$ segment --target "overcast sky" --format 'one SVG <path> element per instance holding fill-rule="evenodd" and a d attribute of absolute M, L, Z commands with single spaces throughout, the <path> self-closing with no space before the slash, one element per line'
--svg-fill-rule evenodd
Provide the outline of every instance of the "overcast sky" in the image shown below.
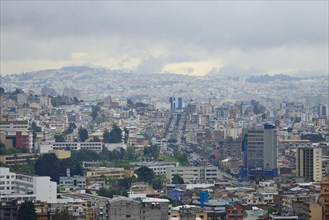
<path fill-rule="evenodd" d="M 68 1 L 1 1 L 1 74 L 3 75 L 43 69 L 58 68 L 75 65 L 86 65 L 128 70 L 140 73 L 159 72 L 171 72 L 195 75 L 203 75 L 211 72 L 227 74 L 234 73 L 281 73 L 298 74 L 304 72 L 328 74 L 328 1 L 195 1 L 187 2 L 161 1 L 157 2 L 143 1 Z"/>

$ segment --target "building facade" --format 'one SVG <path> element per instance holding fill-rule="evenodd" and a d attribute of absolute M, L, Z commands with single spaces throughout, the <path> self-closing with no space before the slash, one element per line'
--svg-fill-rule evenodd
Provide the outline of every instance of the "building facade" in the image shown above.
<path fill-rule="evenodd" d="M 42 202 L 55 203 L 57 202 L 57 183 L 50 180 L 50 176 L 32 176 L 20 174 L 15 174 L 17 173 L 10 172 L 9 168 L 0 167 L 0 200 L 7 200 L 15 198 L 21 198 L 26 196 L 33 198 Z"/>
<path fill-rule="evenodd" d="M 171 112 L 179 112 L 183 111 L 183 102 L 181 97 L 169 97 L 170 106 Z"/>
<path fill-rule="evenodd" d="M 299 177 L 303 177 L 305 180 L 310 181 L 321 181 L 322 179 L 322 148 L 317 147 L 316 145 L 312 145 L 312 146 L 297 148 L 296 151 L 296 176 Z"/>
<path fill-rule="evenodd" d="M 243 163 L 240 169 L 240 177 L 244 179 L 247 178 L 254 179 L 258 176 L 262 176 L 273 177 L 278 175 L 277 166 L 277 131 L 274 126 L 269 124 L 265 124 L 263 128 L 253 128 L 244 130 L 243 140 L 242 141 Z"/>
<path fill-rule="evenodd" d="M 207 181 L 210 180 L 217 180 L 219 176 L 219 174 L 218 167 L 213 166 L 209 167 L 182 167 L 178 166 L 180 167 L 168 167 L 167 170 L 166 174 L 166 178 L 170 180 L 175 176 L 173 175 L 178 175 L 182 177 L 184 181 L 185 182 L 189 182 L 199 180 Z"/>
<path fill-rule="evenodd" d="M 75 150 L 73 151 L 80 150 L 91 150 L 100 153 L 102 150 L 102 143 L 100 142 L 43 142 L 39 144 L 39 152 L 42 153 L 47 153 L 52 150 Z"/>

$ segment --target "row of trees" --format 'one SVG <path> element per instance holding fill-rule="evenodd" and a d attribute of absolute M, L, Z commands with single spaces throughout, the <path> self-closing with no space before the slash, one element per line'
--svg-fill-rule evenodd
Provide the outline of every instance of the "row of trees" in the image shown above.
<path fill-rule="evenodd" d="M 131 161 L 136 159 L 136 154 L 134 149 L 132 146 L 128 146 L 126 150 L 122 148 L 116 149 L 115 149 L 111 151 L 104 147 L 101 154 L 99 154 L 93 151 L 85 150 L 76 151 L 72 152 L 72 158 L 73 158 L 79 161 L 110 161 L 127 160 Z"/>
<path fill-rule="evenodd" d="M 66 173 L 68 167 L 70 170 L 71 175 L 82 175 L 82 168 L 80 162 L 74 158 L 60 159 L 59 160 L 55 154 L 44 154 L 37 160 L 36 161 L 34 165 L 34 170 L 36 175 L 45 176 L 50 176 L 53 181 L 59 182 L 59 177 L 62 176 L 66 176 Z"/>
<path fill-rule="evenodd" d="M 113 124 L 111 131 L 110 131 L 106 129 L 103 134 L 103 142 L 106 143 L 121 143 L 123 139 L 125 143 L 127 143 L 129 135 L 129 130 L 126 128 L 124 128 L 124 132 L 125 134 L 123 138 L 122 136 L 122 130 L 115 124 Z M 70 123 L 68 128 L 67 128 L 63 134 L 58 134 L 54 136 L 56 142 L 61 142 L 65 141 L 64 136 L 65 135 L 73 133 L 73 131 L 76 127 L 75 123 Z M 80 127 L 78 130 L 78 137 L 79 141 L 84 142 L 88 139 L 89 135 L 88 131 L 86 128 Z M 96 142 L 101 140 L 97 137 L 94 137 L 92 141 Z"/>

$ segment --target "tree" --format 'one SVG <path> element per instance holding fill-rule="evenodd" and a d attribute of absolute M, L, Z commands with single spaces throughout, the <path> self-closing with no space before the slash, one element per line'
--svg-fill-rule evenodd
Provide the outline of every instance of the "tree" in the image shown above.
<path fill-rule="evenodd" d="M 126 190 L 122 189 L 110 189 L 102 188 L 98 191 L 98 195 L 101 196 L 107 197 L 109 198 L 113 198 L 114 195 L 119 195 L 128 197 L 128 194 Z"/>
<path fill-rule="evenodd" d="M 124 134 L 125 132 L 124 137 L 124 143 L 126 144 L 128 142 L 129 136 L 129 131 L 125 126 L 124 130 Z"/>
<path fill-rule="evenodd" d="M 143 166 L 139 168 L 134 172 L 138 175 L 138 181 L 142 181 L 148 183 L 153 183 L 154 177 L 155 179 L 155 175 L 153 171 L 153 170 L 145 166 Z"/>
<path fill-rule="evenodd" d="M 41 132 L 42 131 L 41 127 L 36 125 L 36 124 L 34 120 L 31 125 L 31 130 L 35 132 Z"/>
<path fill-rule="evenodd" d="M 112 127 L 112 130 L 110 132 L 110 138 L 111 142 L 109 143 L 118 143 L 122 142 L 122 130 L 114 123 Z"/>
<path fill-rule="evenodd" d="M 72 154 L 72 158 L 78 161 L 99 161 L 101 158 L 101 156 L 97 153 L 93 151 L 89 150 L 82 149 L 84 150 L 77 151 L 73 151 Z"/>
<path fill-rule="evenodd" d="M 101 140 L 96 136 L 94 136 L 92 140 L 92 142 L 101 142 Z"/>
<path fill-rule="evenodd" d="M 276 211 L 278 210 L 274 207 L 270 205 L 268 207 L 268 213 L 271 214 L 278 212 Z"/>
<path fill-rule="evenodd" d="M 45 154 L 39 158 L 36 162 L 34 166 L 35 174 L 41 176 L 50 176 L 52 180 L 56 181 L 57 182 L 59 181 L 60 171 L 60 167 L 59 160 L 56 155 L 52 153 L 53 154 Z"/>
<path fill-rule="evenodd" d="M 175 174 L 174 176 L 173 174 L 172 183 L 173 184 L 184 184 L 184 181 L 182 177 L 177 174 Z"/>
<path fill-rule="evenodd" d="M 65 134 L 69 134 L 73 133 L 73 130 L 77 128 L 76 127 L 75 123 L 71 122 L 70 124 L 69 122 L 69 127 L 66 129 Z"/>
<path fill-rule="evenodd" d="M 110 132 L 106 129 L 103 133 L 103 142 L 106 143 L 111 143 L 111 141 Z"/>
<path fill-rule="evenodd" d="M 64 141 L 64 136 L 61 134 L 57 134 L 53 137 L 55 138 L 55 142 L 64 142 L 65 140 Z"/>
<path fill-rule="evenodd" d="M 66 176 L 66 172 L 67 168 L 69 168 L 72 175 L 82 175 L 82 170 L 81 165 L 77 159 L 73 157 L 71 158 L 59 160 L 55 154 L 45 154 L 42 156 L 37 160 L 36 161 L 34 166 L 35 174 L 41 176 L 50 176 L 53 181 L 59 182 L 59 177 L 62 176 Z"/>
<path fill-rule="evenodd" d="M 162 189 L 165 178 L 165 176 L 156 176 L 152 184 L 153 189 L 157 190 L 161 190 Z"/>
<path fill-rule="evenodd" d="M 99 110 L 100 112 L 100 107 L 98 106 L 92 106 L 92 111 L 91 115 L 93 120 L 95 120 L 97 118 L 98 114 Z"/>
<path fill-rule="evenodd" d="M 74 97 L 73 99 L 73 103 L 74 105 L 78 105 L 79 103 L 79 99 L 78 101 L 77 97 Z"/>
<path fill-rule="evenodd" d="M 82 142 L 86 142 L 84 141 L 88 139 L 88 130 L 82 127 L 80 127 L 78 131 L 79 140 Z"/>
<path fill-rule="evenodd" d="M 182 153 L 176 150 L 174 150 L 173 154 L 176 159 L 178 160 L 181 165 L 188 165 L 188 159 L 186 154 L 184 153 Z"/>
<path fill-rule="evenodd" d="M 152 145 L 152 146 L 144 148 L 143 152 L 144 154 L 144 156 L 148 157 L 157 158 L 159 154 L 159 150 L 158 146 L 154 145 Z"/>
<path fill-rule="evenodd" d="M 119 180 L 118 183 L 121 187 L 127 190 L 129 190 L 133 181 L 133 178 L 131 177 L 127 177 L 129 178 L 124 178 Z"/>
<path fill-rule="evenodd" d="M 75 219 L 72 214 L 71 215 L 67 209 L 64 209 L 64 210 L 60 212 L 59 210 L 56 210 L 56 213 L 53 215 L 51 217 L 52 220 L 70 220 Z"/>
<path fill-rule="evenodd" d="M 129 145 L 128 147 L 127 145 L 126 155 L 126 159 L 129 160 L 135 160 L 136 156 L 136 152 L 134 148 L 134 147 Z"/>
<path fill-rule="evenodd" d="M 34 205 L 31 201 L 24 201 L 20 206 L 18 210 L 17 219 L 18 220 L 32 220 L 37 219 L 37 217 Z"/>

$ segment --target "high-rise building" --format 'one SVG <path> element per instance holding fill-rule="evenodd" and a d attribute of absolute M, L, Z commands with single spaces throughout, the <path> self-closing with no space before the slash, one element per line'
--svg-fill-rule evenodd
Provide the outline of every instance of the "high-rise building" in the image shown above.
<path fill-rule="evenodd" d="M 183 111 L 183 102 L 181 97 L 175 98 L 177 97 L 172 96 L 174 97 L 169 97 L 170 106 L 171 112 L 179 112 Z"/>
<path fill-rule="evenodd" d="M 247 129 L 244 132 L 242 143 L 243 158 L 243 162 L 242 166 L 240 170 L 240 174 L 241 178 L 255 179 L 258 176 L 265 176 L 270 177 L 277 176 L 277 131 L 274 126 L 269 124 L 265 124 L 264 127 Z"/>
<path fill-rule="evenodd" d="M 297 177 L 303 177 L 305 180 L 310 181 L 321 181 L 322 177 L 322 148 L 317 147 L 317 146 L 318 145 L 315 144 L 304 147 L 301 147 L 296 149 L 296 173 Z"/>

